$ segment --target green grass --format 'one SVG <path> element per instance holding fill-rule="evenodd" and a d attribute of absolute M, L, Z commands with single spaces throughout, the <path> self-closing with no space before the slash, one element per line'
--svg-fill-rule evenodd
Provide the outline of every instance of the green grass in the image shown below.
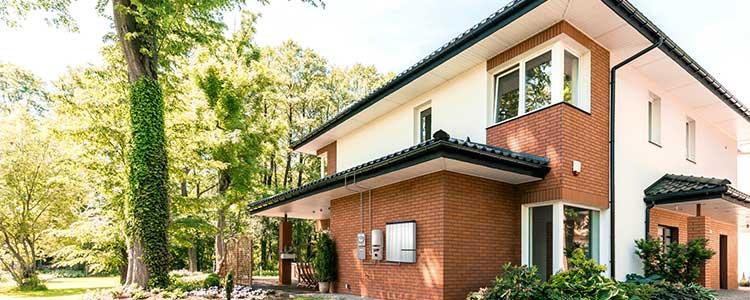
<path fill-rule="evenodd" d="M 45 281 L 48 290 L 42 291 L 21 292 L 14 289 L 15 286 L 13 282 L 0 282 L 0 299 L 34 299 L 57 300 L 66 300 L 81 299 L 84 294 L 88 291 L 97 289 L 112 288 L 119 285 L 119 277 L 89 277 L 87 278 L 58 278 Z"/>

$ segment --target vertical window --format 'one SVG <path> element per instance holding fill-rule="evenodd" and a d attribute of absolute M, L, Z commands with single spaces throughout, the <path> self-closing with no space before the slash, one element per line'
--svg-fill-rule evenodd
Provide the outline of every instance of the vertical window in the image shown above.
<path fill-rule="evenodd" d="M 420 143 L 431 139 L 432 132 L 431 119 L 431 108 L 423 109 L 419 114 L 419 132 L 420 140 L 419 138 Z"/>
<path fill-rule="evenodd" d="M 553 205 L 548 206 L 532 207 L 529 211 L 529 231 L 530 235 L 529 239 L 530 259 L 530 264 L 538 268 L 540 276 L 543 280 L 547 280 L 553 273 L 553 232 Z"/>
<path fill-rule="evenodd" d="M 569 206 L 564 206 L 564 250 L 566 257 L 570 257 L 575 249 L 582 249 L 588 258 L 598 259 L 595 254 L 598 253 L 598 212 L 586 209 Z"/>
<path fill-rule="evenodd" d="M 579 61 L 578 57 L 574 55 L 567 51 L 564 51 L 564 80 L 563 101 L 572 104 L 577 105 L 576 101 L 578 98 L 579 67 Z"/>
<path fill-rule="evenodd" d="M 386 223 L 386 245 L 385 243 L 386 260 L 391 262 L 414 263 L 416 262 L 416 222 L 412 221 L 406 222 Z"/>
<path fill-rule="evenodd" d="M 678 236 L 679 238 L 678 229 L 674 227 L 672 227 L 659 225 L 658 227 L 659 237 L 663 245 L 667 246 L 673 243 L 678 243 L 679 241 Z"/>
<path fill-rule="evenodd" d="M 552 52 L 550 51 L 529 61 L 525 65 L 525 112 L 529 112 L 548 105 L 552 103 L 551 94 L 551 80 L 552 66 L 551 62 Z"/>
<path fill-rule="evenodd" d="M 518 116 L 519 100 L 519 71 L 517 67 L 514 67 L 514 69 L 500 74 L 502 75 L 496 77 L 496 122 L 502 121 Z"/>
<path fill-rule="evenodd" d="M 688 161 L 695 162 L 696 160 L 696 125 L 695 120 L 688 118 L 685 124 L 685 137 L 686 157 Z"/>
<path fill-rule="evenodd" d="M 320 177 L 322 178 L 327 176 L 328 174 L 328 163 L 327 159 L 328 157 L 327 152 L 325 152 L 319 155 L 320 161 Z"/>
<path fill-rule="evenodd" d="M 649 142 L 653 143 L 657 145 L 661 145 L 661 100 L 658 96 L 651 94 L 650 99 L 648 103 L 648 132 Z"/>

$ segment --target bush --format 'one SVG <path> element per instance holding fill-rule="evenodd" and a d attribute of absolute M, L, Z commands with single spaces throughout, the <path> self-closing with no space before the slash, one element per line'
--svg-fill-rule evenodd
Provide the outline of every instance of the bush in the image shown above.
<path fill-rule="evenodd" d="M 34 275 L 32 275 L 32 276 L 23 280 L 21 284 L 17 287 L 17 290 L 26 292 L 27 291 L 45 291 L 48 289 L 47 288 L 39 278 L 38 276 Z"/>
<path fill-rule="evenodd" d="M 575 249 L 569 261 L 570 269 L 556 274 L 552 276 L 546 285 L 546 299 L 598 299 L 602 300 L 615 299 L 627 299 L 625 293 L 614 280 L 601 274 L 606 270 L 606 267 L 598 264 L 593 260 L 587 259 L 582 249 Z"/>
<path fill-rule="evenodd" d="M 232 272 L 230 272 L 226 275 L 224 288 L 225 290 L 225 296 L 226 300 L 231 300 L 232 298 L 232 293 L 234 289 L 234 283 L 233 276 Z"/>
<path fill-rule="evenodd" d="M 673 243 L 666 247 L 657 239 L 650 238 L 636 241 L 636 245 L 637 249 L 636 253 L 641 259 L 644 265 L 643 269 L 645 276 L 657 275 L 662 276 L 666 281 L 670 282 L 687 284 L 696 282 L 700 275 L 701 269 L 705 262 L 712 257 L 716 252 L 706 247 L 708 241 L 704 238 L 695 239 L 688 242 L 687 245 L 683 244 Z"/>
<path fill-rule="evenodd" d="M 204 286 L 205 288 L 216 287 L 220 287 L 221 285 L 221 281 L 218 275 L 214 273 L 210 273 L 205 279 L 204 282 Z"/>
<path fill-rule="evenodd" d="M 681 283 L 676 283 L 662 282 L 654 285 L 655 291 L 651 294 L 649 299 L 658 300 L 712 300 L 716 299 L 716 293 L 709 289 L 694 283 L 692 283 L 685 285 Z"/>
<path fill-rule="evenodd" d="M 739 283 L 739 286 L 742 287 L 750 287 L 750 281 L 745 277 L 745 273 L 743 271 L 742 278 Z"/>
<path fill-rule="evenodd" d="M 312 263 L 318 281 L 323 282 L 332 282 L 336 280 L 337 271 L 336 264 L 336 255 L 335 244 L 328 234 L 323 233 L 318 236 L 315 248 L 315 256 Z"/>
<path fill-rule="evenodd" d="M 530 267 L 524 266 L 514 266 L 508 263 L 503 266 L 503 271 L 502 275 L 496 278 L 491 286 L 483 291 L 480 291 L 481 294 L 475 295 L 476 299 L 531 299 L 539 297 L 542 293 L 542 282 L 537 273 L 537 268 L 534 266 Z"/>

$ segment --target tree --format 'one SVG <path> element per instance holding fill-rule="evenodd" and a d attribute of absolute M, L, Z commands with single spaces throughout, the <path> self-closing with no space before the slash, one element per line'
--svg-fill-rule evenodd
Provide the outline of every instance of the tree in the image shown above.
<path fill-rule="evenodd" d="M 0 78 L 0 109 L 8 111 L 16 103 L 20 103 L 20 106 L 15 106 L 15 108 L 33 109 L 37 112 L 44 111 L 48 98 L 48 94 L 43 88 L 42 81 L 33 74 L 14 65 L 0 62 L 0 74 L 4 74 Z"/>
<path fill-rule="evenodd" d="M 41 284 L 36 277 L 36 264 L 41 250 L 39 245 L 48 237 L 46 229 L 66 225 L 72 221 L 74 203 L 83 198 L 78 182 L 70 179 L 78 178 L 73 159 L 68 153 L 60 152 L 63 145 L 56 144 L 42 122 L 28 112 L 28 108 L 17 104 L 0 118 L 0 174 L 0 222 L 0 264 L 22 289 L 33 289 Z"/>

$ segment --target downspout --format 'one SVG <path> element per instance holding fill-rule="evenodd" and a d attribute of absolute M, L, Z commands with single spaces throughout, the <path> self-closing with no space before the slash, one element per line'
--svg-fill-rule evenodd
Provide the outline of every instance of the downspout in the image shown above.
<path fill-rule="evenodd" d="M 662 45 L 665 39 L 661 36 L 659 40 L 648 47 L 629 57 L 611 68 L 610 75 L 610 101 L 609 110 L 610 114 L 609 143 L 609 193 L 610 199 L 609 203 L 610 207 L 610 269 L 611 277 L 615 279 L 615 251 L 616 247 L 615 212 L 615 115 L 616 93 L 616 74 L 617 70 L 652 50 Z"/>
<path fill-rule="evenodd" d="M 648 203 L 645 210 L 645 225 L 644 238 L 646 239 L 650 239 L 650 216 L 651 210 L 655 205 L 653 201 L 649 203 Z"/>

